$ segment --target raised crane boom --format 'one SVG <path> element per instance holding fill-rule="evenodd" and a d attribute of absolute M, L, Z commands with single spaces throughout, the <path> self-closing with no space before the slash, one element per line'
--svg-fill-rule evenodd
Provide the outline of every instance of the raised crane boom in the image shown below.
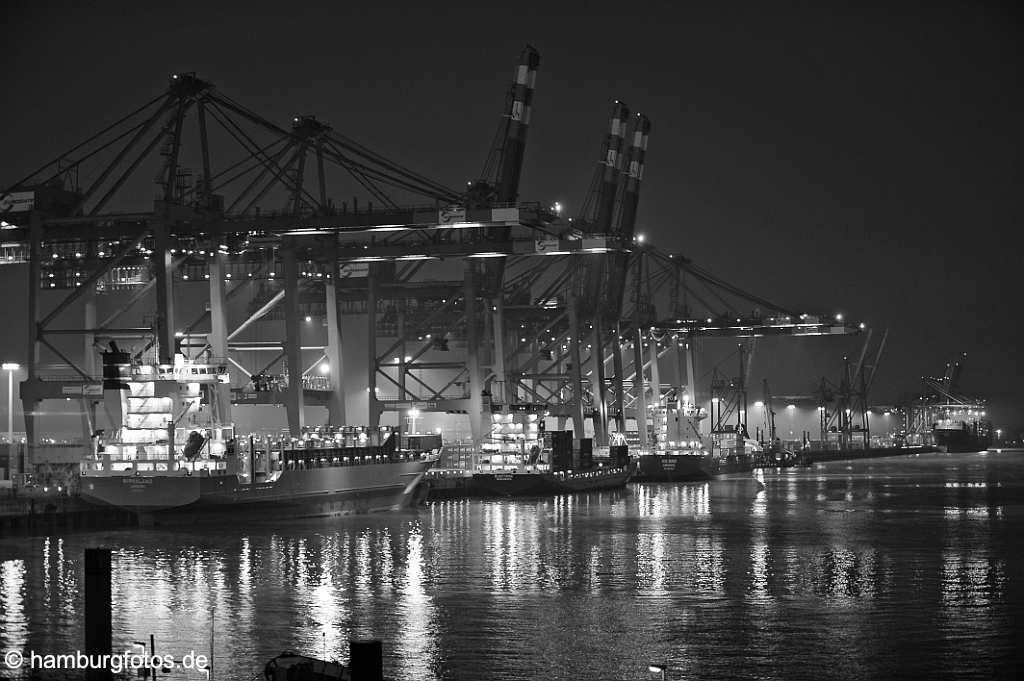
<path fill-rule="evenodd" d="M 583 221 L 588 224 L 588 231 L 595 233 L 606 234 L 611 232 L 620 176 L 620 159 L 629 116 L 629 108 L 617 99 L 613 105 L 607 133 L 603 142 L 600 156 L 591 188 L 585 201 L 580 216 Z M 595 256 L 589 258 L 585 270 L 585 309 L 588 315 L 601 299 L 601 291 L 606 271 L 606 257 Z"/>
<path fill-rule="evenodd" d="M 587 211 L 590 205 L 585 206 L 585 211 L 592 214 L 582 216 L 592 223 L 592 232 L 606 233 L 611 231 L 621 166 L 622 147 L 629 116 L 629 108 L 622 102 L 616 100 L 613 105 L 609 123 L 609 128 L 602 146 L 601 154 L 596 171 L 592 194 L 587 203 L 593 203 L 593 210 Z"/>
<path fill-rule="evenodd" d="M 521 52 L 512 88 L 510 106 L 506 116 L 505 134 L 501 150 L 496 187 L 496 200 L 500 203 L 509 203 L 517 201 L 527 134 L 529 126 L 536 74 L 540 61 L 540 56 L 536 49 L 528 45 Z"/>
<path fill-rule="evenodd" d="M 650 121 L 645 115 L 638 113 L 634 118 L 632 128 L 630 132 L 631 144 L 626 158 L 624 171 L 620 175 L 621 192 L 620 205 L 617 222 L 612 230 L 618 237 L 622 245 L 628 248 L 633 245 L 640 186 L 643 175 L 648 138 L 651 127 Z M 612 253 L 609 259 L 608 294 L 611 304 L 607 307 L 610 315 L 617 317 L 621 314 L 628 262 L 628 253 Z"/>
<path fill-rule="evenodd" d="M 643 178 L 645 159 L 651 125 L 650 121 L 645 115 L 638 113 L 635 118 L 632 133 L 631 146 L 626 160 L 625 177 L 617 230 L 623 243 L 630 243 L 634 236 L 640 185 Z"/>

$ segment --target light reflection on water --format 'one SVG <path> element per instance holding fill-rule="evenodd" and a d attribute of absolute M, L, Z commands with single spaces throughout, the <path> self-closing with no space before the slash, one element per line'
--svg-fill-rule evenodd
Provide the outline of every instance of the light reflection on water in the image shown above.
<path fill-rule="evenodd" d="M 29 623 L 26 618 L 25 607 L 25 584 L 26 570 L 25 561 L 11 559 L 0 562 L 0 617 L 0 651 L 5 652 L 9 649 L 21 649 L 27 645 L 29 631 Z"/>
<path fill-rule="evenodd" d="M 209 650 L 211 629 L 219 679 L 250 679 L 267 659 L 287 649 L 345 660 L 349 637 L 384 639 L 386 675 L 396 679 L 649 679 L 648 662 L 668 661 L 671 678 L 995 678 L 1011 671 L 1023 619 L 1024 457 L 935 454 L 758 474 L 765 490 L 740 482 L 632 485 L 624 491 L 517 501 L 453 501 L 431 504 L 417 513 L 203 531 L 149 530 L 0 540 L 0 649 L 70 652 L 81 647 L 81 559 L 83 547 L 105 545 L 115 549 L 115 641 L 121 649 L 154 633 L 160 654 Z"/>

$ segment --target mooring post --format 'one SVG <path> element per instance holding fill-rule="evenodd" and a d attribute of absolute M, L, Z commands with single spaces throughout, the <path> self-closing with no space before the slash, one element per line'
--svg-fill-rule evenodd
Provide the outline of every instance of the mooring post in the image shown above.
<path fill-rule="evenodd" d="M 85 627 L 84 638 L 86 655 L 94 658 L 98 656 L 110 655 L 112 651 L 111 578 L 111 550 L 102 548 L 86 548 L 84 556 L 85 610 Z M 87 681 L 109 681 L 113 678 L 110 669 L 87 669 L 85 677 Z"/>
<path fill-rule="evenodd" d="M 369 640 L 350 640 L 350 657 L 349 664 L 351 676 L 351 681 L 383 681 L 382 641 L 375 639 Z"/>

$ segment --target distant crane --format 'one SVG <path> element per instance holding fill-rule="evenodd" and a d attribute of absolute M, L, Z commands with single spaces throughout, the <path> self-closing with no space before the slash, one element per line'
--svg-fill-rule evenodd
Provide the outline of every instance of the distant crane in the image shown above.
<path fill-rule="evenodd" d="M 711 383 L 711 443 L 712 449 L 742 453 L 745 441 L 749 436 L 747 425 L 747 350 L 740 343 L 737 348 L 739 371 L 738 376 L 728 379 L 719 374 L 717 368 L 713 371 Z M 736 422 L 730 423 L 734 417 Z"/>
<path fill-rule="evenodd" d="M 821 437 L 822 444 L 828 441 L 828 433 L 836 433 L 840 450 L 850 449 L 856 435 L 860 434 L 864 449 L 870 448 L 869 406 L 868 399 L 888 336 L 888 329 L 885 328 L 877 345 L 872 348 L 873 330 L 868 330 L 856 364 L 852 364 L 847 356 L 843 358 L 843 369 L 838 383 L 834 383 L 823 377 L 816 391 L 819 404 Z"/>
<path fill-rule="evenodd" d="M 762 379 L 763 391 L 763 400 L 762 404 L 763 414 L 763 423 L 764 427 L 759 434 L 759 441 L 764 445 L 771 448 L 775 445 L 777 437 L 775 419 L 775 413 L 772 403 L 772 397 L 767 378 Z"/>

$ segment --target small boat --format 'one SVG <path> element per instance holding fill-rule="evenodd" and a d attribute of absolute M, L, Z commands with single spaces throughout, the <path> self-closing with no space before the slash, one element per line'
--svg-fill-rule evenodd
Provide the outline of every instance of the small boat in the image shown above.
<path fill-rule="evenodd" d="M 264 680 L 269 681 L 348 681 L 352 678 L 350 669 L 339 663 L 316 658 L 286 651 L 268 661 L 264 668 Z"/>
<path fill-rule="evenodd" d="M 335 661 L 328 661 L 290 651 L 286 651 L 271 659 L 264 665 L 263 674 L 265 681 L 347 681 L 384 678 L 382 641 L 373 639 L 361 640 L 350 639 L 349 644 L 350 659 L 346 665 Z M 254 675 L 253 680 L 258 677 Z"/>

